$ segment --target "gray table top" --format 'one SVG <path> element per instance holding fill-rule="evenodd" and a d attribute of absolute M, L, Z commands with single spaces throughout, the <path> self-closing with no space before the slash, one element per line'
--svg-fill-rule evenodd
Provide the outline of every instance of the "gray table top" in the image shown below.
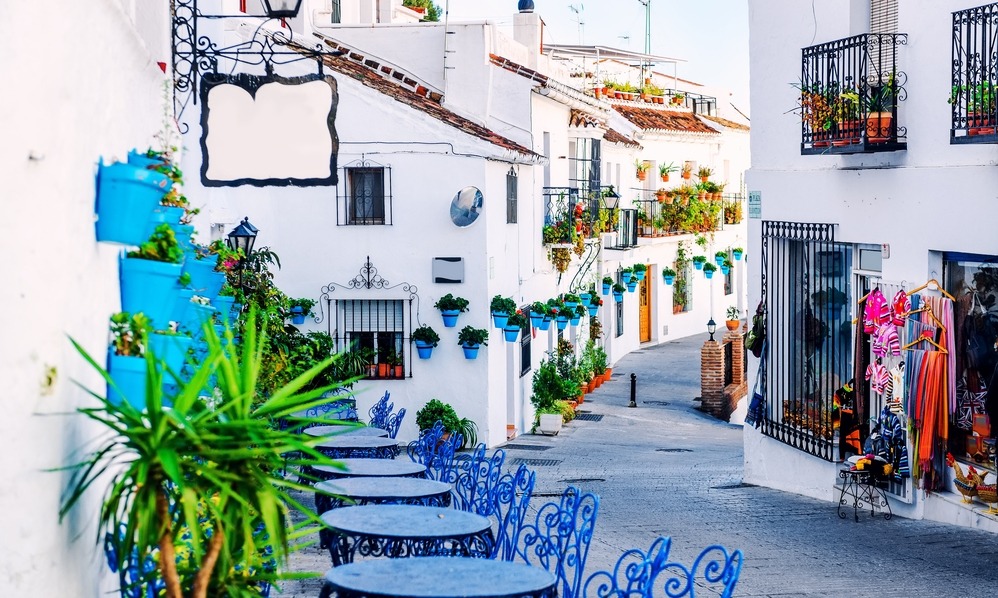
<path fill-rule="evenodd" d="M 322 425 L 320 426 L 314 426 L 304 429 L 303 433 L 310 436 L 334 436 L 343 435 L 358 436 L 381 437 L 388 437 L 388 432 L 382 429 L 360 425 Z"/>
<path fill-rule="evenodd" d="M 360 594 L 372 597 L 433 598 L 531 596 L 549 590 L 552 596 L 556 578 L 545 569 L 522 564 L 496 560 L 455 557 L 416 557 L 414 558 L 369 560 L 347 564 L 332 569 L 325 574 L 326 582 L 338 588 L 349 590 L 351 595 Z"/>
<path fill-rule="evenodd" d="M 312 466 L 316 470 L 352 477 L 388 477 L 409 476 L 427 471 L 426 466 L 406 459 L 399 460 L 364 458 L 347 458 L 343 459 L 336 459 L 337 463 L 342 464 L 346 469 L 326 465 Z"/>
<path fill-rule="evenodd" d="M 397 441 L 391 438 L 368 436 L 360 436 L 352 434 L 346 434 L 327 438 L 315 444 L 316 448 L 333 448 L 348 449 L 355 448 L 359 449 L 378 448 L 393 446 L 397 446 Z"/>
<path fill-rule="evenodd" d="M 433 480 L 418 478 L 386 477 L 365 477 L 363 478 L 344 478 L 320 482 L 314 485 L 316 489 L 325 491 L 335 495 L 353 499 L 386 499 L 397 498 L 401 499 L 418 498 L 441 495 L 450 492 L 451 488 L 449 484 Z"/>
<path fill-rule="evenodd" d="M 481 533 L 490 528 L 490 520 L 477 514 L 448 508 L 413 505 L 395 505 L 385 504 L 342 507 L 322 514 L 322 521 L 333 530 L 348 534 L 375 536 L 386 538 L 453 538 Z"/>

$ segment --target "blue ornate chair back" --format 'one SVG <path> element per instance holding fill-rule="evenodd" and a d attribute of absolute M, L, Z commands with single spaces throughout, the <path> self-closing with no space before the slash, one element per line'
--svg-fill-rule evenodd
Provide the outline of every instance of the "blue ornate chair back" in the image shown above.
<path fill-rule="evenodd" d="M 389 402 L 390 394 L 387 390 L 385 395 L 369 409 L 370 421 L 368 425 L 382 429 L 388 432 L 390 438 L 396 438 L 399 429 L 406 412 L 406 408 L 402 408 L 396 413 L 392 413 L 394 409 L 394 404 Z"/>
<path fill-rule="evenodd" d="M 495 510 L 489 516 L 497 521 L 495 535 L 496 543 L 492 558 L 508 561 L 512 561 L 524 523 L 536 480 L 535 472 L 529 470 L 526 466 L 521 464 L 515 473 L 505 475 L 500 479 L 494 492 Z"/>
<path fill-rule="evenodd" d="M 599 498 L 591 493 L 582 493 L 571 485 L 564 492 L 559 503 L 548 502 L 539 509 L 534 523 L 522 526 L 515 553 L 527 564 L 544 567 L 558 578 L 558 595 L 563 598 L 574 598 L 580 595 L 584 570 L 598 512 Z"/>
<path fill-rule="evenodd" d="M 699 585 L 700 589 L 708 592 L 712 596 L 718 593 L 723 598 L 730 597 L 739 578 L 744 556 L 740 550 L 729 551 L 721 545 L 712 545 L 703 550 L 689 568 L 680 563 L 670 561 L 671 537 L 658 537 L 646 553 L 638 549 L 631 549 L 623 553 L 611 571 L 598 571 L 587 578 L 582 595 L 603 598 L 653 598 L 656 587 L 662 587 L 663 595 L 675 598 L 686 596 L 693 598 L 698 587 L 697 574 L 701 573 L 703 580 Z"/>
<path fill-rule="evenodd" d="M 412 461 L 427 466 L 427 478 L 450 483 L 454 483 L 456 476 L 454 468 L 455 454 L 458 449 L 463 443 L 463 436 L 458 433 L 451 433 L 447 439 L 442 438 L 447 433 L 442 422 L 437 421 L 431 429 L 423 431 L 418 440 L 410 442 L 407 448 L 407 453 Z"/>
<path fill-rule="evenodd" d="M 476 513 L 487 517 L 494 509 L 494 501 L 491 496 L 503 474 L 502 469 L 506 454 L 502 449 L 496 449 L 490 458 L 486 454 L 486 445 L 482 442 L 470 453 L 456 456 L 454 487 L 452 491 L 455 507 L 465 511 Z"/>

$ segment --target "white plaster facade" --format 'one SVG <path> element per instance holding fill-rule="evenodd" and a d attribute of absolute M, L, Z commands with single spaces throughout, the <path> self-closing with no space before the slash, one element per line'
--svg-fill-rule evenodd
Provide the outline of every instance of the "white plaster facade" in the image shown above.
<path fill-rule="evenodd" d="M 942 275 L 942 251 L 998 254 L 989 224 L 998 215 L 993 190 L 998 182 L 993 145 L 953 145 L 949 144 L 952 29 L 952 11 L 972 8 L 978 2 L 907 0 L 898 3 L 898 32 L 909 36 L 901 51 L 901 67 L 907 74 L 907 99 L 900 103 L 900 124 L 907 127 L 907 151 L 850 155 L 800 155 L 801 122 L 791 111 L 799 101 L 799 91 L 791 85 L 801 75 L 801 48 L 869 31 L 869 0 L 797 2 L 790 0 L 765 0 L 749 4 L 753 165 L 747 176 L 748 189 L 762 193 L 762 220 L 837 224 L 836 241 L 851 244 L 889 245 L 890 257 L 882 261 L 882 279 L 907 283 L 909 289 Z M 807 455 L 745 426 L 745 481 L 831 501 L 839 500 L 833 485 L 839 465 Z M 998 523 L 959 503 L 959 494 L 916 492 L 912 505 L 892 500 L 893 513 L 998 531 Z M 755 262 L 750 276 L 749 306 L 754 307 L 760 300 L 759 262 Z M 760 255 L 761 220 L 749 220 L 750 254 Z M 759 362 L 753 357 L 749 364 L 752 385 Z"/>

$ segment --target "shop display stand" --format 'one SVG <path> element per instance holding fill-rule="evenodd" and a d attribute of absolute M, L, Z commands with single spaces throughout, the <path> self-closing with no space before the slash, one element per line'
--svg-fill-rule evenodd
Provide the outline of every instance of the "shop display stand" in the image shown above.
<path fill-rule="evenodd" d="M 837 512 L 840 518 L 846 518 L 848 507 L 851 500 L 855 522 L 859 522 L 858 513 L 860 509 L 865 509 L 869 504 L 871 517 L 876 517 L 878 509 L 883 515 L 885 520 L 890 520 L 892 516 L 891 508 L 885 492 L 881 485 L 882 479 L 869 471 L 844 469 L 839 471 L 838 475 L 842 482 Z"/>

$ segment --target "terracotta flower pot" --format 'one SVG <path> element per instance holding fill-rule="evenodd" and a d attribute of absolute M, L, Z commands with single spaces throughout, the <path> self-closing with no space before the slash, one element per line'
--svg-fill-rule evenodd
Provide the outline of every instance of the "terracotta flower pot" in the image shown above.
<path fill-rule="evenodd" d="M 867 140 L 871 143 L 883 143 L 891 140 L 893 115 L 889 112 L 871 112 L 868 117 L 866 123 Z"/>
<path fill-rule="evenodd" d="M 670 176 L 667 172 L 666 174 L 662 174 L 661 177 L 662 182 L 669 182 L 669 178 Z"/>
<path fill-rule="evenodd" d="M 726 320 L 725 323 L 726 327 L 729 331 L 733 331 L 737 330 L 740 324 L 740 320 Z"/>
<path fill-rule="evenodd" d="M 636 172 L 636 176 L 639 181 L 645 181 L 647 177 L 647 171 L 643 170 L 637 170 Z"/>

